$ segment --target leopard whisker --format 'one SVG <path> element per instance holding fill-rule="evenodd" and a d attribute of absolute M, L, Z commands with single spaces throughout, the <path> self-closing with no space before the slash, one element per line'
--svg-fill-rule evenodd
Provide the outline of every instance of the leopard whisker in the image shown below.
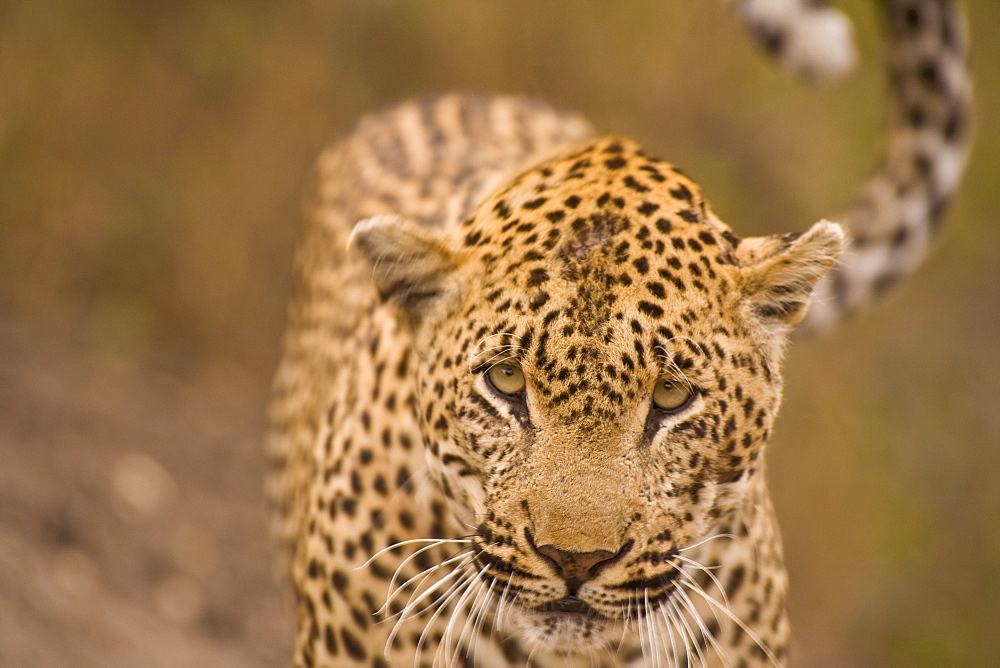
<path fill-rule="evenodd" d="M 434 603 L 435 609 L 433 613 L 426 623 L 419 637 L 415 654 L 415 659 L 421 655 L 428 634 L 437 619 L 445 610 L 450 604 L 452 599 L 459 594 L 463 595 L 469 585 L 476 576 L 475 572 L 464 571 L 458 580 L 451 585 L 446 593 Z M 435 651 L 435 660 L 442 646 L 443 640 Z"/>
<path fill-rule="evenodd" d="M 472 354 L 473 357 L 480 354 L 476 351 L 488 341 L 493 338 L 502 337 L 506 337 L 512 340 L 520 341 L 522 337 L 511 332 L 498 332 L 484 337 L 473 347 Z M 513 345 L 506 342 L 500 345 L 502 346 Z"/>
<path fill-rule="evenodd" d="M 441 598 L 432 601 L 428 606 L 418 609 L 419 601 L 425 597 L 431 595 L 441 587 L 447 584 L 445 596 L 460 584 L 461 578 L 456 582 L 447 582 L 460 573 L 459 571 L 453 571 L 447 574 L 420 595 L 420 599 L 414 600 L 415 592 L 411 596 L 406 605 L 398 614 L 396 621 L 388 636 L 383 650 L 385 659 L 389 660 L 391 649 L 395 639 L 405 623 L 430 609 L 440 605 Z M 415 662 L 420 653 L 419 646 L 415 656 Z M 437 610 L 431 618 L 431 622 L 437 617 Z"/>
<path fill-rule="evenodd" d="M 636 633 L 642 638 L 644 632 L 641 627 L 641 624 L 645 613 L 640 606 L 640 596 L 637 594 L 631 598 L 634 602 L 634 612 Z"/>
<path fill-rule="evenodd" d="M 534 666 L 534 658 L 536 654 L 541 648 L 541 643 L 537 640 L 531 640 L 531 647 L 528 653 L 527 659 L 525 663 L 526 666 Z"/>
<path fill-rule="evenodd" d="M 685 614 L 685 619 L 691 634 L 692 644 L 694 651 L 699 663 L 703 667 L 707 667 L 709 663 L 705 655 L 706 649 L 705 641 L 701 638 L 700 623 L 701 619 L 696 610 L 686 612 L 686 608 L 680 600 L 676 600 L 674 605 Z"/>
<path fill-rule="evenodd" d="M 660 635 L 657 631 L 656 622 L 649 599 L 648 589 L 644 593 L 646 616 L 653 659 L 653 664 L 655 668 L 659 667 L 663 653 L 660 647 Z"/>
<path fill-rule="evenodd" d="M 660 608 L 661 615 L 663 618 L 667 634 L 667 638 L 670 644 L 671 660 L 674 665 L 678 664 L 679 659 L 674 628 L 676 624 L 670 611 L 665 605 L 661 605 Z"/>
<path fill-rule="evenodd" d="M 451 599 L 461 591 L 463 591 L 470 581 L 467 576 L 456 582 L 449 588 L 444 597 L 424 626 L 419 637 L 414 657 L 414 668 L 417 668 L 417 662 L 422 653 L 427 637 L 428 632 L 433 628 L 435 622 L 446 609 Z M 438 665 L 438 657 L 447 650 L 442 637 L 435 648 L 432 660 L 432 665 Z"/>
<path fill-rule="evenodd" d="M 681 575 L 687 582 L 688 586 L 695 587 L 700 587 L 700 585 L 687 573 L 681 570 Z M 719 617 L 718 612 L 713 608 L 709 606 L 709 610 L 711 611 L 716 624 L 721 626 L 722 622 Z M 693 602 L 683 589 L 677 586 L 677 591 L 678 595 L 682 595 L 694 606 Z M 728 609 L 730 605 L 727 598 L 725 600 L 725 605 Z M 724 598 L 725 598 L 725 594 L 724 590 L 721 590 Z M 721 586 L 716 579 L 717 586 Z M 713 644 L 715 640 L 713 635 L 712 636 Z M 699 620 L 701 619 L 699 615 Z"/>
<path fill-rule="evenodd" d="M 499 357 L 514 357 L 513 352 L 517 349 L 505 343 L 504 345 L 487 348 L 474 355 L 470 355 L 469 362 L 469 367 L 470 373 L 477 367 L 492 364 Z"/>
<path fill-rule="evenodd" d="M 495 349 L 519 347 L 520 337 L 507 333 L 500 333 L 485 337 L 472 349 L 471 356 L 474 358 L 480 356 L 486 351 Z M 518 340 L 505 341 L 493 346 L 485 347 L 486 342 L 490 339 L 497 337 L 509 337 L 512 339 L 516 338 Z"/>
<path fill-rule="evenodd" d="M 711 606 L 719 610 L 734 623 L 738 625 L 755 643 L 762 650 L 773 665 L 778 666 L 779 662 L 767 644 L 763 642 L 759 635 L 748 625 L 735 614 L 731 610 L 728 606 L 724 606 L 718 601 L 707 593 L 703 591 L 701 587 L 687 583 L 681 583 L 690 590 L 698 594 Z"/>
<path fill-rule="evenodd" d="M 649 629 L 650 621 L 649 616 L 650 610 L 648 605 L 643 605 L 643 610 L 638 612 L 640 602 L 637 595 L 636 599 L 637 611 L 637 630 L 644 659 L 644 663 L 649 664 L 652 660 L 653 650 L 651 642 L 652 637 Z M 648 596 L 644 590 L 644 597 L 643 601 L 648 601 Z"/>
<path fill-rule="evenodd" d="M 383 612 L 387 610 L 388 606 L 396 599 L 401 592 L 411 585 L 417 588 L 431 575 L 435 572 L 458 561 L 471 559 L 471 553 L 467 553 L 461 552 L 443 562 L 437 564 L 416 574 L 410 578 L 400 583 L 396 587 L 396 577 L 399 572 L 405 565 L 407 561 L 416 557 L 420 551 L 418 551 L 399 566 L 390 583 L 385 602 L 378 612 Z M 421 551 L 432 548 L 434 545 L 425 547 Z"/>
<path fill-rule="evenodd" d="M 491 598 L 497 581 L 495 578 L 491 578 L 490 584 L 485 593 L 475 615 L 471 630 L 471 637 L 474 638 L 478 635 L 481 635 L 484 624 L 487 610 L 495 599 Z M 478 661 L 478 652 L 481 643 L 474 643 L 472 646 L 472 657 L 473 665 L 480 665 Z M 463 629 L 463 633 L 460 637 L 460 643 L 466 634 Z"/>
<path fill-rule="evenodd" d="M 624 645 L 626 634 L 627 636 L 631 622 L 631 609 L 633 598 L 634 597 L 630 596 L 626 599 L 626 606 L 622 616 L 622 633 L 618 643 L 617 651 L 620 651 Z"/>
<path fill-rule="evenodd" d="M 469 369 L 470 374 L 476 366 L 482 366 L 482 362 L 477 363 L 478 360 L 491 351 L 495 350 L 502 351 L 495 355 L 490 360 L 486 362 L 488 364 L 499 355 L 510 352 L 512 357 L 516 357 L 516 352 L 527 352 L 516 343 L 523 338 L 511 332 L 501 332 L 486 336 L 477 343 L 473 348 L 469 356 Z M 505 337 L 508 339 L 498 345 L 486 348 L 485 345 L 489 340 L 498 337 Z"/>
<path fill-rule="evenodd" d="M 471 647 L 474 652 L 477 645 L 473 642 L 475 635 L 475 630 L 478 620 L 484 609 L 489 603 L 489 597 L 492 590 L 492 585 L 488 587 L 481 577 L 485 574 L 485 568 L 480 573 L 475 583 L 475 587 L 478 591 L 474 599 L 468 607 L 465 621 L 458 636 L 457 645 L 469 648 Z M 469 634 L 470 644 L 465 644 L 467 635 Z"/>
<path fill-rule="evenodd" d="M 646 639 L 645 643 L 649 653 L 650 661 L 654 666 L 658 666 L 659 662 L 659 656 L 656 645 L 656 639 L 657 635 L 655 621 L 652 616 L 652 610 L 647 600 L 645 604 L 645 611 L 643 615 L 643 622 L 645 626 L 644 635 Z"/>
<path fill-rule="evenodd" d="M 441 600 L 461 578 L 464 574 L 460 567 L 464 565 L 460 563 L 459 567 L 447 573 L 425 589 L 421 591 L 420 587 L 426 582 L 426 577 L 417 585 L 400 612 L 396 615 L 398 618 L 393 630 L 394 634 L 397 627 L 405 621 L 414 618 L 439 605 Z M 422 603 L 427 599 L 438 594 L 442 587 L 446 589 L 445 594 L 432 599 L 426 604 Z M 453 580 L 457 575 L 458 581 Z"/>
<path fill-rule="evenodd" d="M 484 366 L 486 371 L 487 370 L 498 364 L 502 364 L 514 360 L 518 359 L 517 351 L 522 350 L 518 348 L 508 346 L 499 352 L 496 353 L 477 366 Z"/>
<path fill-rule="evenodd" d="M 481 346 L 484 346 L 485 343 L 491 339 L 501 337 L 508 336 L 508 334 L 504 332 L 501 332 L 488 335 L 483 338 L 476 343 L 471 352 L 471 356 L 474 357 L 478 355 Z"/>
<path fill-rule="evenodd" d="M 675 625 L 682 647 L 682 654 L 685 665 L 689 667 L 697 663 L 697 654 L 692 651 L 693 640 L 691 636 L 690 628 L 687 620 L 682 610 L 679 609 L 673 601 L 670 601 L 669 608 L 671 611 L 671 617 L 674 621 Z"/>
<path fill-rule="evenodd" d="M 723 538 L 728 538 L 736 540 L 737 536 L 731 533 L 720 533 L 718 534 L 714 534 L 694 544 L 678 549 L 678 552 L 682 552 L 689 551 L 716 539 Z"/>
<path fill-rule="evenodd" d="M 687 628 L 683 616 L 673 603 L 670 599 L 660 604 L 660 609 L 664 612 L 663 619 L 669 619 L 674 630 L 686 664 L 690 667 L 691 661 L 690 642 L 688 638 Z M 674 663 L 679 665 L 680 658 L 675 656 Z"/>
<path fill-rule="evenodd" d="M 496 611 L 494 613 L 494 622 L 491 629 L 491 640 L 495 641 L 498 627 L 505 626 L 512 605 L 512 601 L 508 599 L 510 589 L 512 582 L 508 578 L 502 594 L 499 598 Z"/>
<path fill-rule="evenodd" d="M 689 391 L 694 391 L 694 386 L 676 362 L 674 353 L 667 348 L 668 344 L 676 340 L 686 340 L 697 346 L 699 345 L 695 340 L 689 337 L 681 335 L 677 335 L 654 346 L 654 350 L 660 354 L 657 356 L 663 365 L 681 381 Z"/>
<path fill-rule="evenodd" d="M 374 561 L 388 552 L 406 545 L 422 543 L 429 543 L 433 544 L 423 549 L 429 549 L 439 544 L 448 543 L 472 543 L 471 539 L 410 539 L 396 542 L 375 552 L 371 557 L 362 564 L 352 570 L 361 570 L 371 565 Z M 418 552 L 410 557 L 415 556 Z"/>
<path fill-rule="evenodd" d="M 433 664 L 438 666 L 438 657 L 443 654 L 447 656 L 454 650 L 456 650 L 461 643 L 452 643 L 452 628 L 456 621 L 462 614 L 465 609 L 466 604 L 466 600 L 473 591 L 477 589 L 478 578 L 473 578 L 470 573 L 470 577 L 465 578 L 462 584 L 462 592 L 458 599 L 451 608 L 444 634 L 440 640 L 434 654 Z M 468 617 L 466 614 L 466 621 Z"/>
<path fill-rule="evenodd" d="M 685 634 L 685 649 L 689 665 L 695 665 L 706 666 L 707 664 L 699 642 L 695 630 L 692 626 L 690 615 L 686 609 L 681 605 L 679 600 L 672 598 L 668 601 L 678 617 L 681 621 Z"/>
<path fill-rule="evenodd" d="M 724 664 L 729 664 L 729 656 L 725 649 L 720 645 L 715 637 L 715 634 L 711 633 L 698 612 L 694 602 L 683 588 L 677 588 L 676 591 L 681 597 L 683 603 L 691 612 L 704 637 L 713 647 L 718 655 L 722 660 Z M 713 615 L 715 614 L 713 609 Z"/>
<path fill-rule="evenodd" d="M 665 603 L 667 602 L 661 602 L 658 607 L 660 612 L 660 616 L 667 630 L 667 634 L 671 649 L 671 665 L 676 666 L 680 665 L 681 656 L 687 657 L 687 642 L 681 628 L 681 623 L 677 618 L 677 612 Z"/>
<path fill-rule="evenodd" d="M 725 589 L 716 575 L 712 572 L 713 568 L 707 567 L 694 560 L 677 554 L 677 558 L 697 569 L 705 573 L 712 581 L 719 590 L 723 598 L 724 603 L 728 608 L 730 605 Z M 698 586 L 696 582 L 691 575 L 686 572 L 683 568 L 677 568 L 681 575 L 696 586 Z"/>
<path fill-rule="evenodd" d="M 480 589 L 481 581 L 479 576 L 468 579 L 464 588 L 464 592 L 455 603 L 445 629 L 442 644 L 448 647 L 454 647 L 461 644 L 461 633 L 456 643 L 452 642 L 455 626 L 464 611 L 464 622 L 469 622 L 469 617 L 468 612 L 474 605 L 480 594 Z M 482 571 L 477 575 L 481 576 Z"/>

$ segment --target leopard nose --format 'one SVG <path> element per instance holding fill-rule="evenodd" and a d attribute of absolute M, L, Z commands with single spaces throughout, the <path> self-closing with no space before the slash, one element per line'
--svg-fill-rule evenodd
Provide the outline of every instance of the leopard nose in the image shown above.
<path fill-rule="evenodd" d="M 595 575 L 594 568 L 615 558 L 618 554 L 605 550 L 599 550 L 588 552 L 575 552 L 564 550 L 553 545 L 543 545 L 536 548 L 538 552 L 549 559 L 555 566 L 560 576 L 569 583 L 571 587 L 578 586 Z"/>

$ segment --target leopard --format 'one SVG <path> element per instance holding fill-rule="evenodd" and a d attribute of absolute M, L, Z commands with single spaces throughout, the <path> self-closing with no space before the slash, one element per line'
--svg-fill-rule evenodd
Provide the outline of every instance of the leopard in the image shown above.
<path fill-rule="evenodd" d="M 412 100 L 365 118 L 321 156 L 301 242 L 282 358 L 275 377 L 267 446 L 274 472 L 267 485 L 297 602 L 294 660 L 296 666 L 781 666 L 789 661 L 788 579 L 763 457 L 782 398 L 782 361 L 792 333 L 830 328 L 915 272 L 939 232 L 944 212 L 958 185 L 970 142 L 967 40 L 961 9 L 948 0 L 883 0 L 891 89 L 886 156 L 845 210 L 800 232 L 740 237 L 714 213 L 700 187 L 682 171 L 623 136 L 600 134 L 581 116 L 520 95 L 447 93 Z M 808 77 L 835 75 L 854 60 L 844 16 L 814 0 L 744 0 L 733 3 L 759 42 L 788 69 Z"/>

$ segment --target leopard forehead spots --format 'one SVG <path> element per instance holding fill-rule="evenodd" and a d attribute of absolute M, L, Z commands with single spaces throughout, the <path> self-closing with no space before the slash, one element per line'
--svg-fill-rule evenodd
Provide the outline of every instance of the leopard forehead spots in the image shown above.
<path fill-rule="evenodd" d="M 577 395 L 575 412 L 586 412 L 587 401 L 601 405 L 609 397 L 632 397 L 663 370 L 656 357 L 673 355 L 672 338 L 691 337 L 707 350 L 720 337 L 707 313 L 732 311 L 735 264 L 733 251 L 739 240 L 712 214 L 696 185 L 667 163 L 648 157 L 634 142 L 611 136 L 541 165 L 483 204 L 463 226 L 477 242 L 467 251 L 469 262 L 482 268 L 481 294 L 474 285 L 467 286 L 467 308 L 462 310 L 470 336 L 499 336 L 506 329 L 528 339 L 519 344 L 526 351 L 534 344 L 533 355 L 520 361 L 531 366 L 544 394 L 554 398 Z M 503 299 L 491 286 L 507 284 Z M 739 330 L 740 322 L 730 322 L 727 329 Z"/>
<path fill-rule="evenodd" d="M 487 269 L 484 285 L 502 280 L 533 292 L 524 304 L 536 312 L 551 301 L 553 280 L 574 286 L 574 301 L 561 305 L 575 311 L 586 309 L 594 322 L 605 321 L 626 306 L 615 306 L 623 295 L 639 295 L 652 316 L 664 310 L 656 302 L 691 290 L 690 300 L 699 301 L 698 292 L 707 293 L 707 284 L 717 280 L 725 290 L 737 237 L 710 212 L 696 185 L 667 163 L 648 157 L 634 142 L 612 136 L 542 165 L 519 178 L 511 187 L 490 200 L 465 222 L 466 240 L 471 252 Z"/>

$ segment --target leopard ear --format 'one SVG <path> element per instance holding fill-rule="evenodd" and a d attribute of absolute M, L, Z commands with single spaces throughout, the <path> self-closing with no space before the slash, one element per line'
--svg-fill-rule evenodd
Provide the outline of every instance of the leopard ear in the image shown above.
<path fill-rule="evenodd" d="M 440 311 L 458 293 L 454 273 L 458 265 L 457 254 L 449 248 L 448 244 L 431 230 L 397 215 L 381 215 L 363 220 L 356 224 L 348 243 L 350 249 L 371 266 L 373 283 L 382 300 L 395 307 L 412 328 L 427 320 L 429 316 Z"/>
<path fill-rule="evenodd" d="M 805 317 L 813 289 L 819 280 L 834 266 L 845 247 L 845 235 L 840 225 L 823 220 L 805 232 L 743 239 L 736 248 L 735 253 L 743 268 L 743 290 L 752 315 L 769 326 L 788 331 Z"/>

